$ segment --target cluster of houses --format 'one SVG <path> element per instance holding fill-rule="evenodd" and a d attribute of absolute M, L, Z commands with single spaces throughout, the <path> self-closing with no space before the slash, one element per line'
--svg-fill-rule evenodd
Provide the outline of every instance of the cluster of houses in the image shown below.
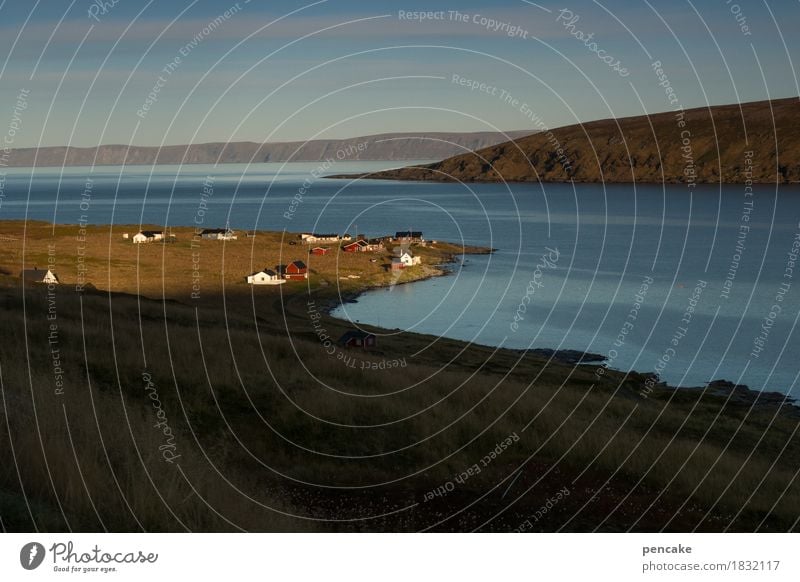
<path fill-rule="evenodd" d="M 301 233 L 298 237 L 307 244 L 334 244 L 343 242 L 341 249 L 345 252 L 351 253 L 364 252 L 384 252 L 386 242 L 400 243 L 401 251 L 397 253 L 398 268 L 419 264 L 419 257 L 414 257 L 409 248 L 411 244 L 426 244 L 421 231 L 397 231 L 394 237 L 389 236 L 385 237 L 369 238 L 362 234 L 357 235 L 355 240 L 348 234 L 343 235 L 333 234 Z M 310 249 L 309 254 L 323 256 L 329 253 L 329 247 L 317 246 Z"/>
<path fill-rule="evenodd" d="M 253 285 L 280 285 L 292 280 L 302 280 L 308 278 L 308 267 L 303 261 L 297 260 L 287 265 L 283 265 L 277 266 L 275 270 L 266 268 L 265 269 L 254 273 L 246 277 L 246 283 Z"/>
<path fill-rule="evenodd" d="M 421 257 L 414 255 L 410 247 L 411 243 L 424 243 L 422 232 L 416 231 L 398 231 L 394 237 L 374 238 L 369 239 L 363 235 L 358 235 L 354 241 L 349 234 L 341 235 L 330 233 L 323 234 L 313 233 L 303 233 L 298 236 L 304 243 L 317 245 L 309 249 L 308 254 L 316 256 L 324 256 L 330 253 L 331 247 L 318 245 L 347 243 L 341 246 L 341 250 L 348 253 L 369 252 L 375 253 L 384 251 L 386 240 L 401 244 L 392 258 L 391 265 L 391 270 L 395 271 L 421 264 Z M 246 277 L 246 283 L 253 285 L 279 285 L 288 281 L 308 278 L 308 267 L 303 261 L 297 260 L 285 266 L 279 266 L 274 269 L 267 268 L 251 274 Z"/>
<path fill-rule="evenodd" d="M 131 239 L 134 244 L 141 244 L 162 241 L 169 242 L 173 242 L 176 238 L 174 234 L 165 235 L 163 231 L 158 231 L 144 230 L 135 234 Z M 228 227 L 224 228 L 206 229 L 199 232 L 198 236 L 203 239 L 212 240 L 225 240 L 223 241 L 237 240 L 237 234 Z M 128 239 L 129 235 L 125 233 L 122 238 Z"/>
<path fill-rule="evenodd" d="M 330 246 L 318 246 L 343 243 L 340 250 L 349 253 L 369 252 L 374 253 L 385 251 L 385 242 L 391 242 L 396 244 L 390 266 L 393 271 L 421 264 L 421 258 L 411 253 L 411 244 L 426 244 L 421 231 L 398 231 L 393 237 L 368 238 L 359 234 L 354 241 L 350 235 L 304 233 L 299 236 L 304 243 L 318 245 L 309 249 L 309 254 L 317 256 L 327 255 L 331 250 Z M 249 285 L 281 285 L 288 281 L 308 279 L 308 266 L 301 260 L 295 260 L 288 264 L 264 269 L 248 275 L 245 279 Z M 377 346 L 377 339 L 375 335 L 361 330 L 350 330 L 340 337 L 339 343 L 342 347 L 367 349 Z M 56 274 L 50 270 L 34 268 L 21 271 L 20 277 L 27 283 L 58 284 L 59 280 Z M 141 244 L 160 241 L 169 242 L 175 240 L 175 236 L 171 234 L 165 235 L 163 231 L 142 230 L 131 237 L 134 244 Z M 219 240 L 228 241 L 237 239 L 236 233 L 228 227 L 221 229 L 206 229 L 196 234 L 201 238 L 209 240 Z M 124 234 L 122 238 L 129 239 L 128 234 Z"/>
<path fill-rule="evenodd" d="M 371 239 L 367 239 L 363 234 L 357 235 L 355 242 L 365 241 L 371 244 L 382 244 L 386 242 L 426 244 L 421 231 L 397 231 L 394 236 L 388 236 Z M 298 236 L 302 241 L 308 244 L 327 244 L 348 243 L 354 239 L 350 234 L 339 235 L 335 233 L 322 234 L 316 233 L 302 233 Z"/>
<path fill-rule="evenodd" d="M 401 243 L 425 243 L 422 231 L 398 231 L 393 238 L 394 242 Z"/>

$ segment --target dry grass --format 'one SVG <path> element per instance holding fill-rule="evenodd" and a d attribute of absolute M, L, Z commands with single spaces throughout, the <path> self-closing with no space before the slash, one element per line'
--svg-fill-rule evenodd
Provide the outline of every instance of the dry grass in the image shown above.
<path fill-rule="evenodd" d="M 75 285 L 79 280 L 79 261 L 86 267 L 85 280 L 99 289 L 205 304 L 212 302 L 224 292 L 249 293 L 250 288 L 245 281 L 246 275 L 264 268 L 272 269 L 302 259 L 310 268 L 308 287 L 313 290 L 333 286 L 348 292 L 370 286 L 386 284 L 394 278 L 386 269 L 391 259 L 391 245 L 381 253 L 345 253 L 336 245 L 321 245 L 332 249 L 326 256 L 309 255 L 308 250 L 315 245 L 301 244 L 296 234 L 259 232 L 252 238 L 240 231 L 237 241 L 202 240 L 191 227 L 175 227 L 170 230 L 176 236 L 176 242 L 135 244 L 123 237 L 123 232 L 133 236 L 139 228 L 132 226 L 90 226 L 83 230 L 77 225 L 53 225 L 41 222 L 1 221 L 0 236 L 8 237 L 0 247 L 0 269 L 15 276 L 24 268 L 47 268 L 50 263 L 64 285 Z M 461 252 L 461 248 L 442 243 L 432 248 L 420 249 L 427 265 L 406 271 L 397 282 L 404 282 L 441 273 L 431 265 L 447 260 L 453 252 Z M 282 291 L 275 287 L 261 287 L 253 291 L 261 295 L 276 296 Z M 192 298 L 192 281 L 195 271 L 199 276 L 199 301 Z M 295 287 L 307 287 L 303 280 L 286 283 Z M 142 229 L 162 230 L 159 226 L 151 225 Z"/>

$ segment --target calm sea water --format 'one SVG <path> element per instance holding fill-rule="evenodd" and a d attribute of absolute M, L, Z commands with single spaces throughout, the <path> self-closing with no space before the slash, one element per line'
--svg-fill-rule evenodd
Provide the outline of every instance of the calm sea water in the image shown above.
<path fill-rule="evenodd" d="M 453 265 L 453 276 L 371 292 L 337 310 L 336 315 L 356 321 L 514 348 L 543 347 L 584 350 L 608 355 L 612 368 L 659 372 L 661 377 L 676 385 L 696 385 L 722 378 L 770 390 L 796 393 L 800 339 L 796 330 L 800 309 L 800 269 L 788 271 L 800 223 L 800 187 L 757 187 L 749 198 L 741 185 L 697 187 L 692 193 L 685 186 L 544 184 L 475 185 L 326 180 L 315 177 L 328 172 L 354 172 L 398 165 L 389 163 L 288 164 L 131 167 L 8 170 L 0 191 L 0 219 L 34 219 L 76 224 L 82 218 L 96 224 L 147 224 L 221 226 L 228 222 L 236 229 L 350 232 L 377 235 L 408 229 L 424 231 L 424 237 L 498 248 L 492 256 L 467 256 L 462 264 Z"/>

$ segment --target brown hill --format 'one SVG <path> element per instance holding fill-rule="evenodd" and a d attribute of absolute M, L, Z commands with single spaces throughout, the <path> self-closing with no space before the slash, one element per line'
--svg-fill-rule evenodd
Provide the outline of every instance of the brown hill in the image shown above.
<path fill-rule="evenodd" d="M 253 142 L 225 142 L 157 147 L 147 146 L 107 145 L 84 148 L 65 146 L 52 146 L 36 148 L 21 148 L 12 150 L 5 165 L 21 167 L 116 165 L 246 163 L 251 162 L 320 161 L 329 158 L 341 160 L 403 160 L 442 159 L 468 151 L 479 149 L 530 134 L 530 130 L 506 132 L 465 132 L 461 133 L 431 132 L 381 134 L 347 139 L 257 143 Z"/>
<path fill-rule="evenodd" d="M 718 106 L 618 119 L 609 119 L 568 126 L 532 135 L 424 166 L 411 167 L 371 174 L 370 178 L 410 180 L 460 181 L 471 182 L 520 181 L 632 182 L 705 183 L 721 182 L 742 183 L 751 178 L 755 183 L 800 182 L 800 99 L 790 98 L 777 100 Z"/>

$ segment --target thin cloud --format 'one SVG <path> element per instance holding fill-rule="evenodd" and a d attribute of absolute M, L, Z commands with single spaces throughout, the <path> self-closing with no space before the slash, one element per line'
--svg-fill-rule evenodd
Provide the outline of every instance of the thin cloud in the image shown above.
<path fill-rule="evenodd" d="M 563 36 L 563 32 L 553 27 L 553 16 L 536 12 L 527 7 L 513 10 L 496 10 L 488 9 L 478 12 L 464 11 L 470 16 L 469 23 L 449 19 L 420 22 L 398 19 L 398 11 L 318 16 L 293 16 L 268 27 L 257 34 L 256 38 L 294 38 L 318 31 L 320 36 L 327 38 L 376 38 L 463 37 L 508 38 L 503 29 L 494 30 L 483 20 L 471 21 L 475 15 L 527 31 L 529 36 L 548 38 Z M 163 32 L 162 41 L 188 41 L 203 30 L 216 16 L 198 18 L 185 18 L 171 25 L 168 19 L 140 19 L 126 31 L 130 21 L 109 19 L 96 23 L 88 19 L 65 20 L 54 34 L 52 43 L 73 43 L 81 40 L 90 26 L 94 26 L 87 42 L 115 43 L 124 34 L 123 41 L 141 41 L 154 39 Z M 243 39 L 276 19 L 279 15 L 247 14 L 248 7 L 219 24 L 208 40 Z M 52 34 L 58 21 L 30 23 L 23 31 L 22 41 L 41 43 Z M 0 27 L 0 38 L 13 38 L 19 29 L 11 26 Z M 347 24 L 342 23 L 371 17 L 371 20 Z"/>

